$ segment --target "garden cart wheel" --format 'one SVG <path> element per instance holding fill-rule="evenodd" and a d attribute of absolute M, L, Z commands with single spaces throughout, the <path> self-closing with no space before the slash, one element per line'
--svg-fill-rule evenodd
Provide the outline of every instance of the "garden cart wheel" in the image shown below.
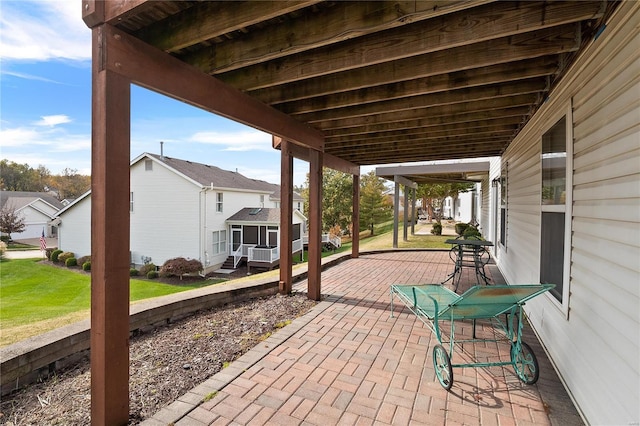
<path fill-rule="evenodd" d="M 438 380 L 443 387 L 447 390 L 451 389 L 453 381 L 453 374 L 452 367 L 449 355 L 445 349 L 442 345 L 439 344 L 434 347 L 433 354 L 433 358 L 434 366 Z"/>
<path fill-rule="evenodd" d="M 532 384 L 536 383 L 539 377 L 539 368 L 537 358 L 529 345 L 523 342 L 520 342 L 520 351 L 517 350 L 517 344 L 513 343 L 511 347 L 511 358 L 516 374 L 521 381 L 527 384 Z"/>

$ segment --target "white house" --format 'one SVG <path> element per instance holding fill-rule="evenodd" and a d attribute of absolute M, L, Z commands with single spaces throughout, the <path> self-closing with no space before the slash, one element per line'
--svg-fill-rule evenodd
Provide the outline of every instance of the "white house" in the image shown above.
<path fill-rule="evenodd" d="M 639 418 L 640 384 L 640 35 L 640 4 L 625 1 L 611 18 L 599 37 L 589 45 L 546 101 L 509 146 L 500 159 L 492 161 L 489 178 L 482 183 L 483 223 L 488 224 L 484 235 L 495 242 L 495 258 L 504 278 L 511 284 L 549 282 L 557 284 L 556 290 L 527 302 L 526 309 L 529 319 L 579 410 L 590 424 L 637 424 Z"/>
<path fill-rule="evenodd" d="M 14 209 L 16 213 L 24 219 L 25 228 L 21 233 L 16 232 L 11 234 L 11 238 L 15 240 L 37 238 L 44 232 L 46 237 L 55 237 L 58 229 L 50 223 L 55 217 L 57 213 L 64 205 L 54 197 L 46 193 L 38 192 L 10 191 L 0 191 L 0 209 L 9 208 Z"/>
<path fill-rule="evenodd" d="M 268 251 L 268 260 L 263 260 L 266 267 L 275 266 L 279 258 L 279 212 L 280 190 L 279 185 L 248 178 L 236 172 L 224 170 L 217 167 L 144 152 L 130 163 L 130 249 L 131 263 L 138 266 L 150 262 L 160 266 L 168 259 L 182 257 L 201 260 L 206 273 L 220 268 L 227 259 L 235 254 L 236 258 L 230 267 L 237 266 L 240 257 L 246 258 L 250 255 L 265 257 L 260 248 Z M 91 230 L 90 218 L 91 202 L 90 193 L 86 193 L 59 212 L 59 249 L 73 252 L 78 256 L 91 254 L 90 240 Z M 303 199 L 294 195 L 294 210 L 293 223 L 303 230 L 306 219 L 300 211 Z M 246 211 L 258 212 L 245 220 L 228 220 Z M 300 243 L 294 245 L 294 252 L 302 249 L 300 234 L 296 234 Z M 245 251 L 237 252 L 238 248 Z"/>

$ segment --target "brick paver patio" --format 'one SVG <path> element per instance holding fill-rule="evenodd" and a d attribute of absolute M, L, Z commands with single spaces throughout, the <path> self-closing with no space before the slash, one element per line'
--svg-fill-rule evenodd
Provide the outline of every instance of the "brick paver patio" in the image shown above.
<path fill-rule="evenodd" d="M 434 425 L 438 424 L 499 425 L 564 425 L 583 424 L 535 336 L 527 325 L 523 339 L 531 345 L 539 361 L 541 373 L 538 383 L 530 385 L 521 384 L 511 367 L 471 368 L 454 368 L 454 382 L 450 393 L 443 389 L 435 377 L 431 352 L 437 340 L 430 330 L 402 305 L 397 305 L 391 318 L 389 285 L 396 283 L 439 283 L 453 268 L 447 252 L 437 251 L 393 252 L 363 255 L 357 259 L 349 259 L 322 272 L 322 301 L 310 312 L 279 331 L 216 375 L 146 421 L 145 425 L 240 425 Z M 461 357 L 469 359 L 509 359 L 509 345 L 464 343 Z M 459 292 L 475 282 L 473 273 L 465 271 Z M 457 324 L 456 333 L 471 334 L 470 323 Z M 494 328 L 479 325 L 478 333 L 489 337 Z M 295 291 L 306 291 L 306 280 L 294 285 Z M 497 281 L 501 280 L 494 267 L 488 273 Z"/>

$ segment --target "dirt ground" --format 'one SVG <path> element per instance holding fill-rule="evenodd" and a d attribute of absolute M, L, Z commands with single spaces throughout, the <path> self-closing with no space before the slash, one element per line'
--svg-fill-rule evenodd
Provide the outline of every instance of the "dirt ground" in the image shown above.
<path fill-rule="evenodd" d="M 190 317 L 162 328 L 132 337 L 130 351 L 130 424 L 136 424 L 151 416 L 186 392 L 216 373 L 272 333 L 312 308 L 317 303 L 308 299 L 305 294 L 294 294 L 290 296 L 278 295 L 226 306 L 196 313 Z M 90 425 L 90 379 L 89 360 L 87 356 L 75 365 L 62 371 L 44 381 L 2 398 L 0 402 L 0 424 L 16 426 L 27 425 Z"/>

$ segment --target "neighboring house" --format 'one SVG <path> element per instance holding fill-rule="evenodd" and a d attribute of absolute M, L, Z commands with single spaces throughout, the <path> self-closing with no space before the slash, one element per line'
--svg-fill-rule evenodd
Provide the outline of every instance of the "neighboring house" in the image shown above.
<path fill-rule="evenodd" d="M 137 267 L 145 263 L 152 262 L 159 266 L 170 258 L 181 257 L 200 260 L 208 273 L 219 268 L 238 247 L 233 245 L 234 241 L 245 246 L 245 258 L 249 255 L 249 245 L 279 247 L 279 210 L 280 192 L 279 185 L 246 177 L 236 172 L 224 170 L 217 167 L 144 152 L 130 163 L 130 262 Z M 89 191 L 59 212 L 59 246 L 62 250 L 74 252 L 78 256 L 90 254 L 91 216 L 91 199 Z M 302 207 L 302 197 L 294 195 L 293 206 L 295 210 L 293 223 L 303 230 L 306 219 L 298 209 Z M 280 252 L 271 250 L 267 268 L 276 265 Z M 248 218 L 247 210 L 260 212 L 247 220 L 229 221 L 231 217 Z M 250 253 L 258 256 L 264 254 L 257 250 Z M 270 212 L 264 221 L 263 212 Z"/>
<path fill-rule="evenodd" d="M 474 221 L 478 222 L 480 214 L 481 208 L 479 201 L 478 195 L 479 184 L 472 190 L 458 193 L 457 198 L 449 197 L 445 198 L 443 209 L 443 218 L 450 218 L 458 222 L 468 223 Z"/>
<path fill-rule="evenodd" d="M 58 211 L 63 208 L 63 204 L 54 197 L 49 194 L 41 192 L 7 191 L 0 191 L 0 210 L 6 207 L 15 209 L 16 213 L 24 218 L 25 227 L 24 231 L 19 233 L 15 232 L 11 234 L 11 238 L 15 240 L 37 238 L 41 237 L 44 231 L 46 237 L 56 237 L 58 228 L 50 223 L 56 216 Z"/>

